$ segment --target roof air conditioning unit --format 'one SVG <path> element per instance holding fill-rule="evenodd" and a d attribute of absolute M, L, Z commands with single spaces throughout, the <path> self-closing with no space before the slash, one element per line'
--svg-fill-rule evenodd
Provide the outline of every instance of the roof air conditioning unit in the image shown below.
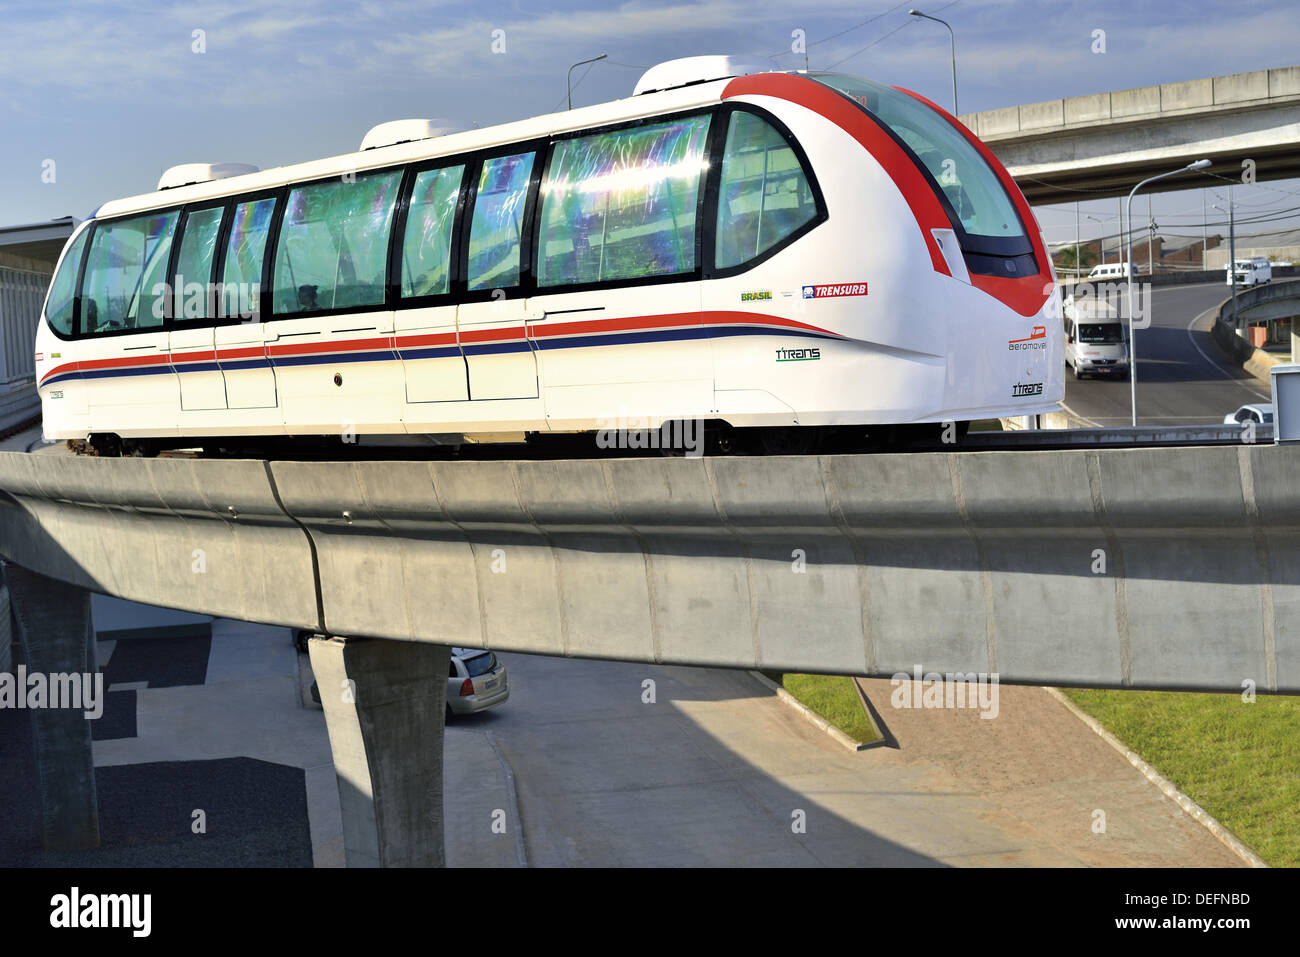
<path fill-rule="evenodd" d="M 361 151 L 438 137 L 462 131 L 463 127 L 458 126 L 445 119 L 404 119 L 382 123 L 370 129 L 363 139 L 360 147 Z"/>
<path fill-rule="evenodd" d="M 770 62 L 761 59 L 720 55 L 710 55 L 676 59 L 657 64 L 645 72 L 636 85 L 633 95 L 655 92 L 721 79 L 759 73 L 778 72 Z"/>
<path fill-rule="evenodd" d="M 259 168 L 253 165 L 240 163 L 192 163 L 173 166 L 166 170 L 159 179 L 157 190 L 163 190 L 258 172 Z"/>

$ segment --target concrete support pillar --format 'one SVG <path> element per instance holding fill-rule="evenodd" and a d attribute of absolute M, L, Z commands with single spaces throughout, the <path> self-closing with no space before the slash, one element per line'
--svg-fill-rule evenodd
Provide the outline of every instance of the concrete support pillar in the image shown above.
<path fill-rule="evenodd" d="M 3 575 L 0 575 L 0 673 L 14 673 L 12 650 L 12 622 L 8 590 L 3 581 Z"/>
<path fill-rule="evenodd" d="M 43 846 L 48 850 L 81 850 L 98 848 L 100 839 L 90 723 L 81 707 L 44 707 L 31 710 Z M 9 562 L 4 562 L 4 575 L 27 675 L 43 674 L 48 682 L 53 675 L 95 675 L 97 667 L 89 591 L 40 575 Z"/>
<path fill-rule="evenodd" d="M 324 709 L 339 789 L 347 867 L 445 867 L 442 776 L 445 705 L 450 649 L 446 646 L 400 641 L 346 638 L 312 639 L 309 643 L 310 659 Z"/>

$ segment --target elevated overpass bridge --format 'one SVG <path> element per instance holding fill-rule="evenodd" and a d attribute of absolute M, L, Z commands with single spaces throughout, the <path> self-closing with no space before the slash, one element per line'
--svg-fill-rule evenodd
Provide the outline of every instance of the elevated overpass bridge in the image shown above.
<path fill-rule="evenodd" d="M 1255 160 L 1255 178 L 1262 181 L 1300 177 L 1300 65 L 1045 101 L 964 115 L 959 118 L 987 144 L 1010 171 L 1031 203 L 1080 201 L 1126 195 L 1139 180 L 1206 157 L 1213 161 L 1211 172 L 1240 179 L 1243 159 Z M 1205 180 L 1192 175 L 1166 180 L 1160 188 L 1170 190 L 1204 185 Z"/>
<path fill-rule="evenodd" d="M 444 699 L 449 646 L 674 664 L 869 675 L 996 673 L 1002 682 L 1300 694 L 1300 496 L 1295 485 L 1300 449 L 1265 444 L 1212 447 L 929 452 L 791 457 L 663 458 L 538 461 L 281 462 L 192 459 L 97 459 L 54 454 L 0 454 L 0 550 L 28 669 L 54 675 L 95 670 L 89 592 L 337 636 L 309 642 L 334 753 L 349 864 L 442 864 L 441 773 Z M 47 847 L 95 847 L 98 837 L 89 725 L 77 711 L 34 712 Z"/>

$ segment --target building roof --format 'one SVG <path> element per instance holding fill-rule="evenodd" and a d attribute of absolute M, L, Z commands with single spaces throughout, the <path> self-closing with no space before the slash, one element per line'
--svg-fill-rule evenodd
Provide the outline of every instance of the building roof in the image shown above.
<path fill-rule="evenodd" d="M 80 221 L 70 215 L 49 221 L 0 227 L 0 246 L 5 252 L 49 263 L 53 267 L 67 240 Z"/>

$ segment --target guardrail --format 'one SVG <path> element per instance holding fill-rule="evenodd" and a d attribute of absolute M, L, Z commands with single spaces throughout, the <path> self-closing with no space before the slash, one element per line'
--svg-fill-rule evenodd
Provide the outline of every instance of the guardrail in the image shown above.
<path fill-rule="evenodd" d="M 127 599 L 329 633 L 552 654 L 670 663 L 887 676 L 902 672 L 995 672 L 1006 682 L 1239 691 L 1245 681 L 1262 691 L 1300 692 L 1300 641 L 1291 619 L 1300 602 L 1300 493 L 1295 484 L 1300 448 L 1239 445 L 1233 448 L 1095 450 L 679 459 L 326 463 L 90 458 L 0 453 L 0 553 L 33 571 Z"/>
<path fill-rule="evenodd" d="M 1267 380 L 1272 366 L 1288 360 L 1253 346 L 1246 338 L 1238 335 L 1233 314 L 1234 302 L 1228 297 L 1221 305 L 1212 328 L 1212 334 L 1216 342 L 1238 363 L 1254 376 Z M 1273 282 L 1237 292 L 1236 308 L 1238 316 L 1267 303 L 1289 300 L 1296 300 L 1296 311 L 1300 314 L 1300 280 Z"/>

